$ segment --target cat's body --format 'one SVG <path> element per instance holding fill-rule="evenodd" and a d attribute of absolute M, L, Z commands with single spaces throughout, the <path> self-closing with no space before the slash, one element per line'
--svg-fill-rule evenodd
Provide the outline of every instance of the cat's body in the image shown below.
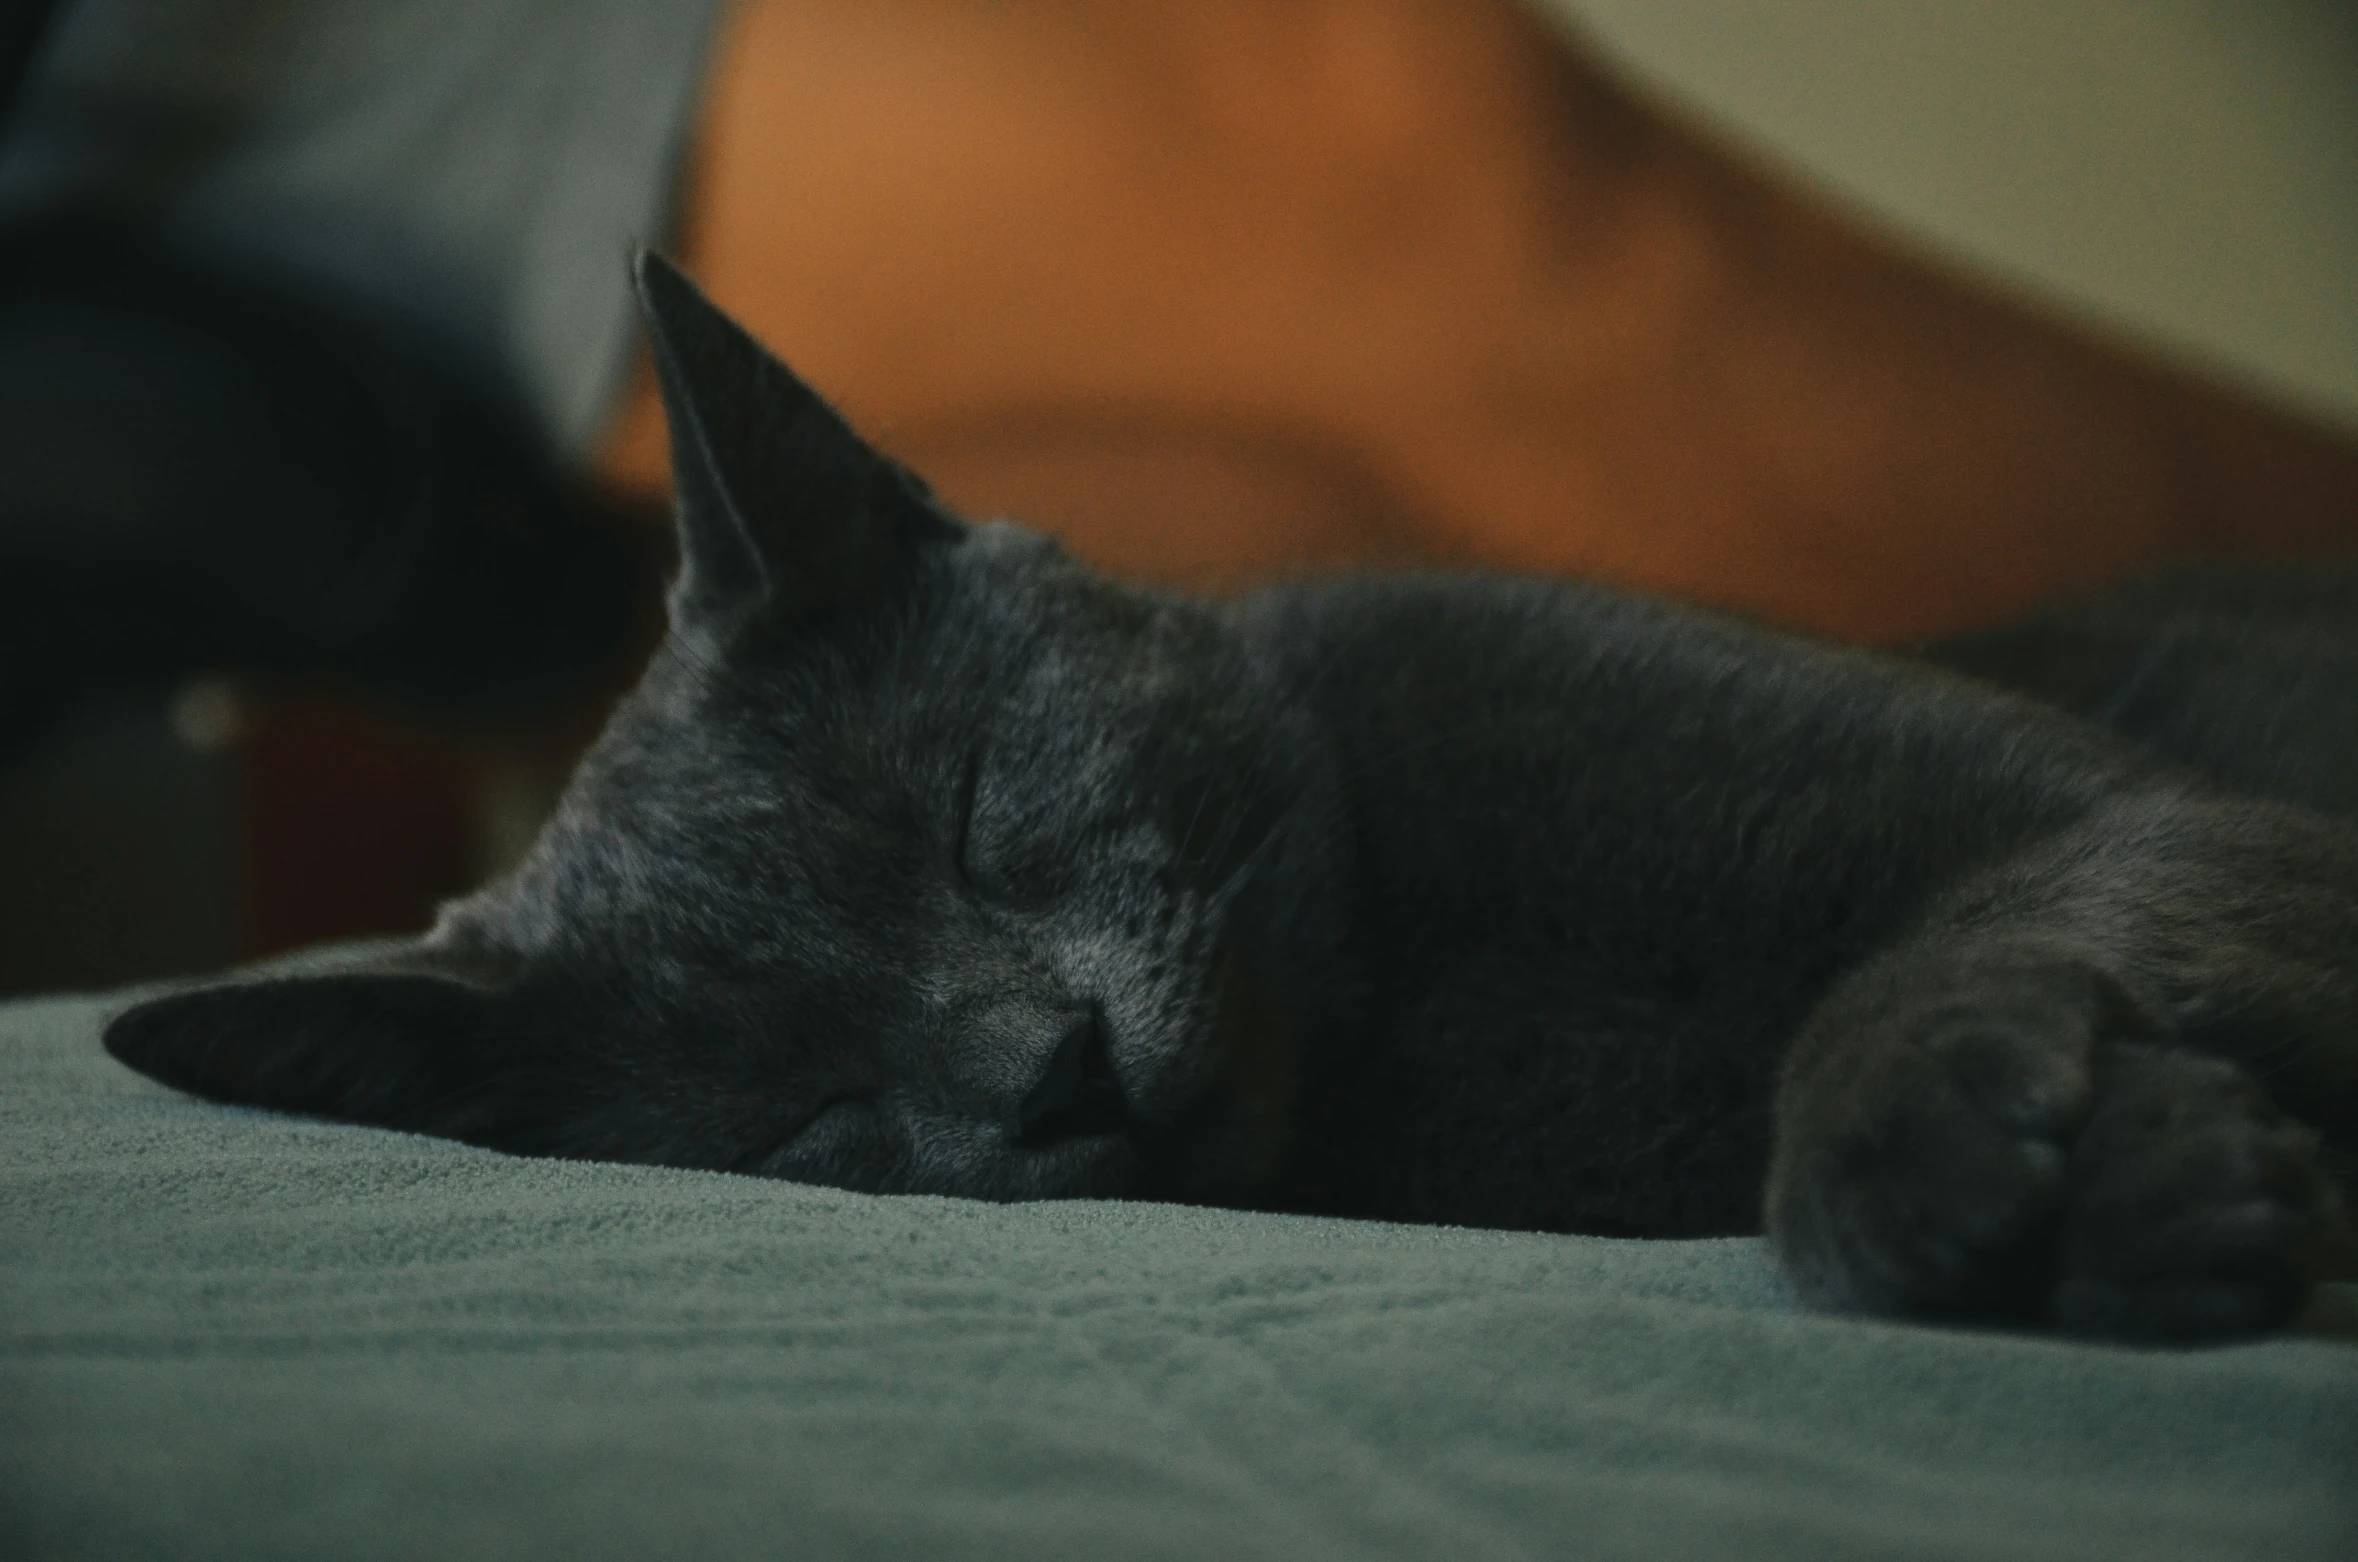
<path fill-rule="evenodd" d="M 1834 977 L 1889 940 L 1960 872 L 2088 809 L 2122 766 L 2068 723 L 1894 663 L 1587 586 L 1561 582 L 1403 578 L 1282 591 L 1246 608 L 1336 751 L 1345 787 L 1350 869 L 1347 969 L 1365 998 L 1322 1038 L 1314 1117 L 1292 1203 L 1398 1219 L 1653 1235 L 1698 1235 L 1757 1229 L 1770 1136 L 1768 1101 L 1783 1049 Z"/>
<path fill-rule="evenodd" d="M 1210 603 L 1102 583 L 1025 531 L 958 524 L 658 263 L 643 276 L 675 426 L 684 560 L 672 640 L 622 707 L 523 868 L 448 912 L 430 940 L 359 974 L 201 990 L 131 1011 L 108 1037 L 126 1061 L 202 1094 L 442 1133 L 521 1151 L 662 1161 L 886 1189 L 1014 1198 L 1095 1193 L 1564 1231 L 1683 1236 L 1758 1229 L 1763 1215 L 1805 1294 L 1832 1303 L 2182 1337 L 2270 1326 L 2290 1314 L 2339 1202 L 2302 1113 L 2346 1154 L 2358 1129 L 2358 834 L 2319 813 L 2216 790 L 2067 715 L 1947 673 L 1560 581 L 1388 578 L 1288 586 Z M 2088 660 L 2020 640 L 1953 647 L 1951 660 L 2038 687 Z M 2324 807 L 2358 796 L 2358 773 L 2291 759 L 2243 784 Z M 2321 684 L 2300 719 L 2358 711 Z"/>

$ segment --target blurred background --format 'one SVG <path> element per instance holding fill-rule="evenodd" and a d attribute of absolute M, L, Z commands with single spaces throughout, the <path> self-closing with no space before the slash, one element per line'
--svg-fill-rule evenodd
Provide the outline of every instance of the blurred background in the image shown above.
<path fill-rule="evenodd" d="M 214 966 L 318 938 L 407 928 L 516 854 L 658 626 L 666 457 L 622 282 L 631 245 L 659 241 L 865 429 L 970 510 L 1044 524 L 1108 569 L 1192 588 L 1352 563 L 1474 564 L 1594 573 L 1823 633 L 1890 643 L 1964 627 L 2173 558 L 2352 551 L 2358 515 L 2358 8 L 2338 0 L 1814 0 L 1133 0 L 760 0 L 651 7 L 614 0 L 57 0 L 0 23 L 0 993 L 95 985 Z"/>

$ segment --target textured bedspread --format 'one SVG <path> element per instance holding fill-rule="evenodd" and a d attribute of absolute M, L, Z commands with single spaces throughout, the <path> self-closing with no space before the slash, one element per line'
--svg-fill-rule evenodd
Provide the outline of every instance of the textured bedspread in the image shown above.
<path fill-rule="evenodd" d="M 1017 1207 L 849 1195 L 718 1175 L 514 1159 L 438 1141 L 218 1108 L 175 1096 L 112 1063 L 96 1040 L 112 1000 L 68 999 L 0 1008 L 0 1556 L 425 1558 L 666 1556 L 2038 1558 L 2358 1558 L 2358 1346 L 2315 1337 L 2182 1354 L 1834 1320 L 1795 1313 L 1754 1241 L 1637 1244 L 1086 1203 Z"/>

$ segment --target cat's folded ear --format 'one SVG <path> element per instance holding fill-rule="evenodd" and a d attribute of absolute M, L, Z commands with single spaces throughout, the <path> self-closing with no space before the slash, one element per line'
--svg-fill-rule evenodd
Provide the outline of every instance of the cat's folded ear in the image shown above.
<path fill-rule="evenodd" d="M 430 951 L 414 951 L 333 974 L 243 980 L 181 992 L 141 1003 L 112 1020 L 103 1044 L 117 1059 L 165 1084 L 214 1101 L 404 1129 L 519 1151 L 539 1150 L 555 1104 L 538 1033 L 522 1004 Z"/>
<path fill-rule="evenodd" d="M 936 505 L 920 479 L 868 446 L 836 411 L 708 299 L 670 261 L 641 250 L 634 269 L 670 431 L 681 548 L 681 572 L 671 600 L 675 628 L 718 638 L 759 616 L 790 617 L 818 604 L 845 599 L 915 549 L 955 539 L 963 530 Z"/>

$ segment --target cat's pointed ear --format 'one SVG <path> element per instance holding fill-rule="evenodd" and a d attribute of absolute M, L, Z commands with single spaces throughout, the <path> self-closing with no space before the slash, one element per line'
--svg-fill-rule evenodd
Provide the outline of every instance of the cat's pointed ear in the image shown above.
<path fill-rule="evenodd" d="M 671 602 L 675 627 L 721 635 L 761 614 L 786 615 L 850 594 L 898 555 L 960 534 L 914 475 L 869 447 L 837 412 L 708 299 L 671 263 L 651 251 L 641 251 L 634 268 L 670 431 L 682 568 Z"/>
<path fill-rule="evenodd" d="M 536 1150 L 552 1109 L 537 1028 L 504 989 L 485 984 L 475 966 L 419 945 L 407 951 L 331 974 L 251 979 L 180 992 L 138 1004 L 114 1019 L 105 1031 L 104 1047 L 123 1063 L 166 1084 L 210 1100 L 405 1129 L 509 1149 Z"/>

